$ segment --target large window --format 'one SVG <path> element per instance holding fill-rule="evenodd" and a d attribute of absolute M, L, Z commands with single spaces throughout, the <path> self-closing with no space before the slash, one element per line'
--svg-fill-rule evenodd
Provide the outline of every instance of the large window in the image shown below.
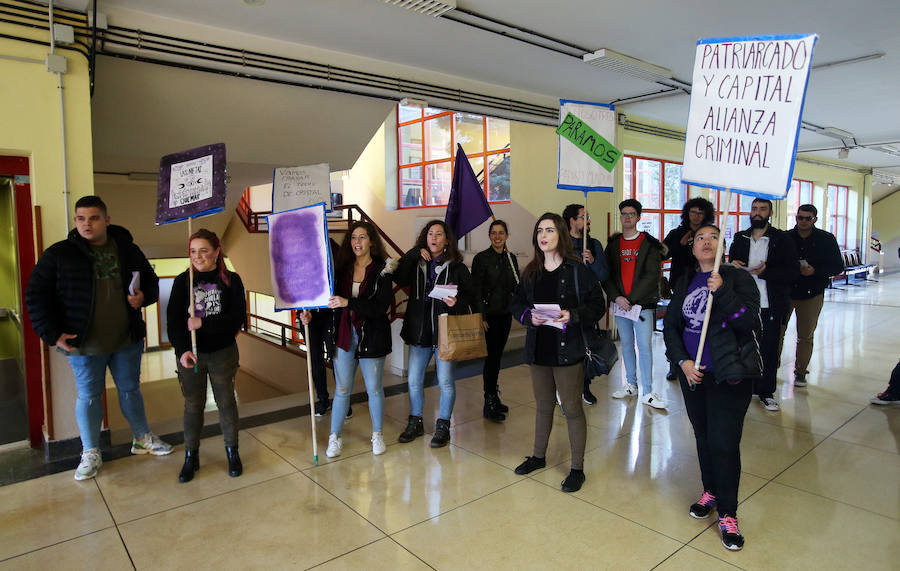
<path fill-rule="evenodd" d="M 854 238 L 852 247 L 848 245 L 848 212 L 849 188 L 846 186 L 829 184 L 827 188 L 828 202 L 827 200 L 828 209 L 826 229 L 835 236 L 839 245 L 842 249 L 855 248 L 855 230 L 851 230 L 850 234 Z"/>
<path fill-rule="evenodd" d="M 708 199 L 713 203 L 717 214 L 717 224 L 721 224 L 724 213 L 724 204 L 726 192 L 686 185 L 681 182 L 681 163 L 635 156 L 624 156 L 623 160 L 624 178 L 624 197 L 635 198 L 642 204 L 642 216 L 637 229 L 647 232 L 661 240 L 673 229 L 681 223 L 681 214 L 684 203 L 690 198 L 698 196 Z M 741 216 L 744 216 L 744 225 L 749 226 L 748 219 L 753 198 L 733 194 L 730 209 L 731 214 L 723 228 L 726 242 L 726 252 L 735 233 L 741 228 L 740 224 Z"/>
<path fill-rule="evenodd" d="M 448 112 L 440 109 L 412 107 L 398 105 L 398 203 L 401 208 L 425 207 L 446 205 L 449 198 L 457 142 L 463 148 L 488 200 L 493 203 L 510 201 L 510 144 L 509 121 L 465 113 Z"/>

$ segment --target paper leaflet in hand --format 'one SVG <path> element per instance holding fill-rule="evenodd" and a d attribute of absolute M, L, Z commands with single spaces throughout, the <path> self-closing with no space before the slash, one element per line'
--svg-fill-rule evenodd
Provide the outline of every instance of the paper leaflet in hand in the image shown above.
<path fill-rule="evenodd" d="M 560 317 L 561 309 L 558 304 L 535 304 L 531 314 L 546 321 L 541 326 L 550 326 L 561 330 L 564 329 L 564 323 L 554 321 Z"/>
<path fill-rule="evenodd" d="M 621 317 L 629 319 L 636 322 L 640 320 L 640 314 L 642 309 L 642 305 L 632 305 L 630 310 L 627 311 L 623 309 L 617 304 L 613 303 L 612 305 L 613 315 L 617 317 Z"/>
<path fill-rule="evenodd" d="M 129 295 L 133 296 L 136 295 L 136 291 L 140 290 L 140 271 L 132 271 L 132 278 L 130 282 L 128 287 Z"/>
<path fill-rule="evenodd" d="M 438 284 L 428 293 L 428 296 L 437 299 L 443 299 L 449 297 L 457 298 L 458 290 L 457 285 L 451 284 L 444 285 Z"/>

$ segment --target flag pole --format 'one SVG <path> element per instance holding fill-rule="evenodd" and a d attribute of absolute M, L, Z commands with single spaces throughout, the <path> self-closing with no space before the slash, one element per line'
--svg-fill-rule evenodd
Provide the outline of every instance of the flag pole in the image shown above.
<path fill-rule="evenodd" d="M 584 253 L 589 252 L 588 243 L 588 217 L 589 215 L 587 205 L 588 195 L 588 191 L 584 190 L 584 208 L 585 214 L 583 230 L 583 241 L 582 262 L 584 259 Z"/>
<path fill-rule="evenodd" d="M 314 411 L 313 382 L 312 379 L 312 368 L 310 356 L 311 349 L 309 342 L 310 338 L 308 324 L 304 324 L 304 341 L 306 345 L 307 376 L 308 382 L 309 399 L 310 407 L 310 417 L 312 433 L 313 459 L 315 467 L 318 465 L 317 443 L 316 426 Z"/>
<path fill-rule="evenodd" d="M 724 249 L 724 236 L 728 218 L 731 213 L 730 208 L 731 204 L 732 190 L 728 188 L 726 194 L 724 216 L 724 223 L 720 227 L 715 259 L 712 273 L 718 273 Z M 694 362 L 694 368 L 698 371 L 706 339 L 710 319 L 713 300 L 713 292 L 709 291 L 708 295 L 705 314 L 700 336 L 696 358 Z M 694 382 L 690 382 L 690 388 L 693 390 L 695 386 Z"/>
<path fill-rule="evenodd" d="M 190 304 L 190 311 L 189 313 L 191 318 L 195 318 L 195 301 L 193 284 L 194 280 L 193 264 L 190 258 L 190 236 L 192 236 L 192 217 L 188 217 L 189 251 L 189 282 Z M 196 335 L 196 330 L 190 330 L 192 351 L 195 358 L 194 363 L 194 372 L 198 372 L 198 359 Z"/>

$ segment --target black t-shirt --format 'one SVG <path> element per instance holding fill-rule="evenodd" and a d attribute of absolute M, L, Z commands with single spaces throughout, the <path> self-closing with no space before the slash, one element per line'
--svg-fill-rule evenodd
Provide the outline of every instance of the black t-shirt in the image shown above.
<path fill-rule="evenodd" d="M 534 363 L 543 366 L 559 366 L 558 349 L 560 341 L 561 330 L 548 326 L 541 326 L 537 328 Z M 552 271 L 542 271 L 537 279 L 534 289 L 534 303 L 559 303 L 558 295 L 560 275 L 563 265 Z"/>

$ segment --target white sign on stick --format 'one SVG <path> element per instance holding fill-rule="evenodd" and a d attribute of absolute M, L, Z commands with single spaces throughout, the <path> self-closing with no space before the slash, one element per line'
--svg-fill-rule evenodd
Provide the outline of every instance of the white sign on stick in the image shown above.
<path fill-rule="evenodd" d="M 273 182 L 272 209 L 274 214 L 319 203 L 324 201 L 327 213 L 332 210 L 329 163 L 320 163 L 315 165 L 279 168 L 274 169 Z"/>
<path fill-rule="evenodd" d="M 697 43 L 682 178 L 683 183 L 719 189 L 729 188 L 741 194 L 772 199 L 784 199 L 790 186 L 805 95 L 816 34 L 703 39 Z"/>
<path fill-rule="evenodd" d="M 564 137 L 558 136 L 558 179 L 557 188 L 568 190 L 613 192 L 614 174 L 606 170 L 594 159 Z M 616 122 L 616 113 L 613 105 L 567 100 L 560 100 L 560 122 L 571 112 L 581 121 L 611 143 L 615 144 Z"/>

